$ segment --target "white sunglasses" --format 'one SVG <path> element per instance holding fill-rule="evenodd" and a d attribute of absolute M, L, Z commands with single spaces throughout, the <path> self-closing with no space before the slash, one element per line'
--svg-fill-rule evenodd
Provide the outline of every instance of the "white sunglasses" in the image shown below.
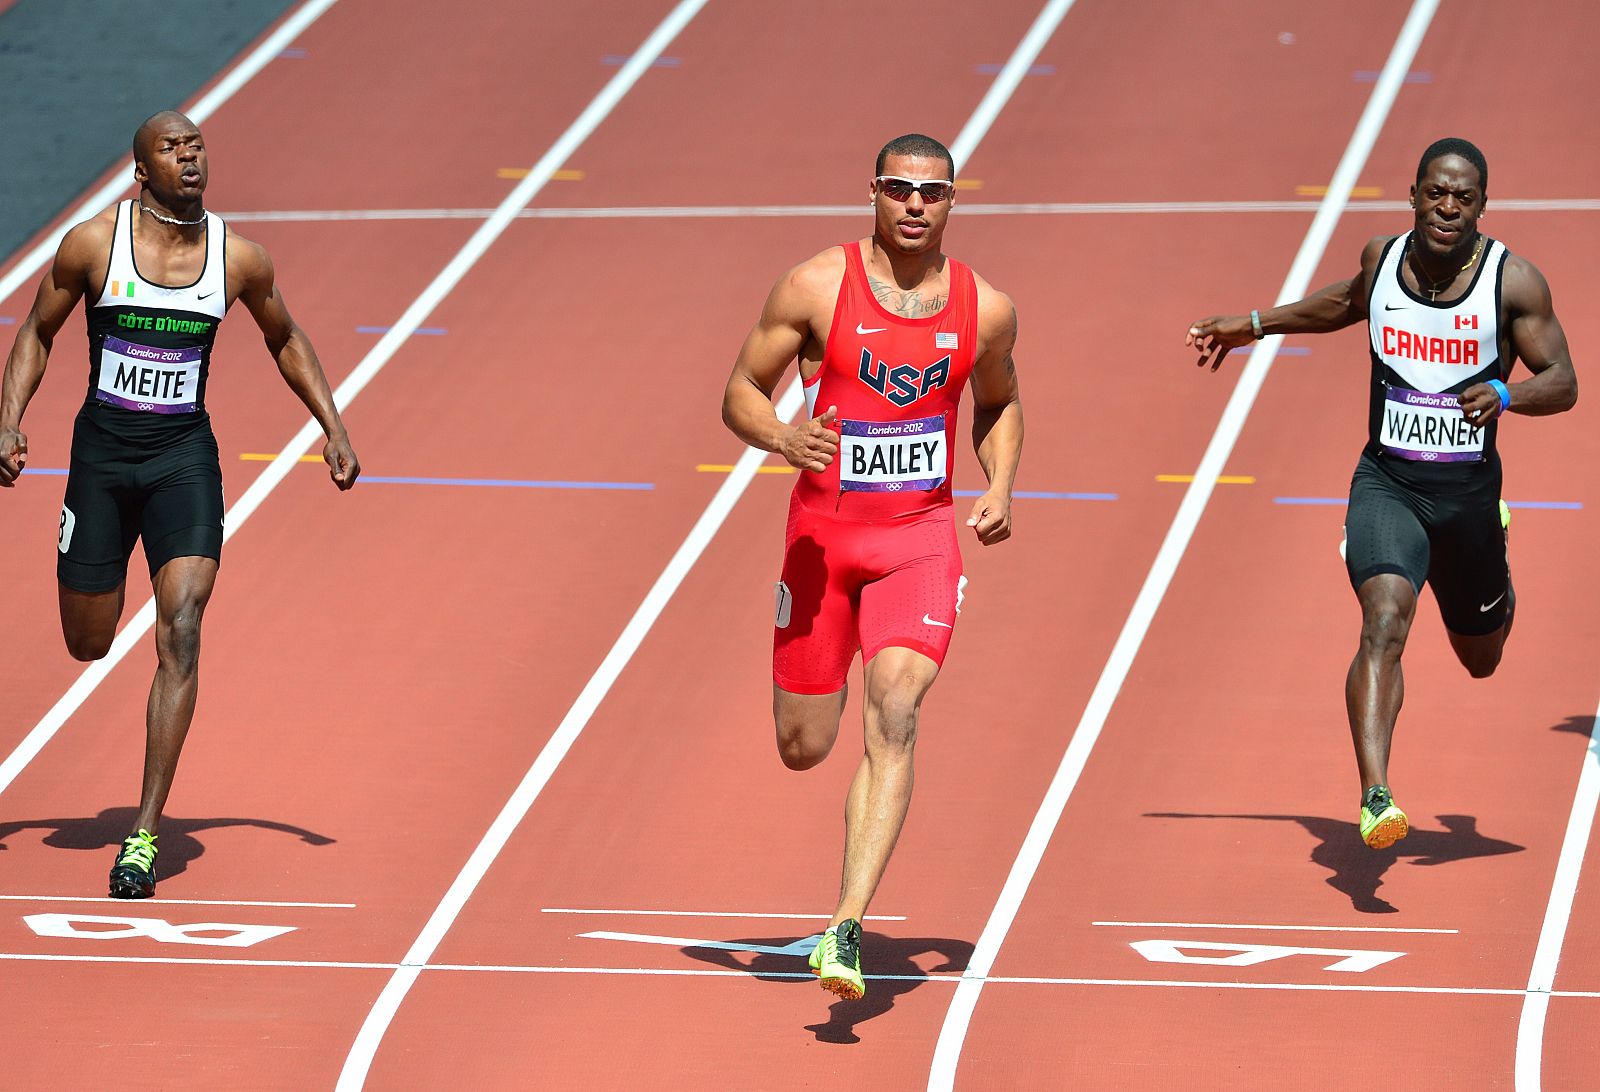
<path fill-rule="evenodd" d="M 915 180 L 894 176 L 877 176 L 875 181 L 881 193 L 898 202 L 908 201 L 913 193 L 918 193 L 927 203 L 937 203 L 947 200 L 953 192 L 954 182 L 949 180 Z"/>

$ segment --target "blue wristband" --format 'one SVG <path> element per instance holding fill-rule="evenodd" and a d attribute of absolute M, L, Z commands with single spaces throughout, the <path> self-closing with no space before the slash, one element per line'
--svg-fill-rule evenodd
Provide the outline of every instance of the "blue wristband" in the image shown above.
<path fill-rule="evenodd" d="M 1499 379 L 1490 379 L 1487 385 L 1494 389 L 1499 399 L 1501 413 L 1506 412 L 1509 408 L 1511 400 L 1507 385 Z"/>

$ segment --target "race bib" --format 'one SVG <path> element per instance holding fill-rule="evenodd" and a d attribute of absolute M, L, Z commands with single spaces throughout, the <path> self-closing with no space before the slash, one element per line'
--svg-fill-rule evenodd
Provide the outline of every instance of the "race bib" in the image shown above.
<path fill-rule="evenodd" d="M 149 347 L 107 336 L 102 349 L 97 399 L 129 410 L 167 414 L 194 412 L 197 407 L 201 357 L 200 348 L 166 349 Z"/>
<path fill-rule="evenodd" d="M 1390 386 L 1386 393 L 1380 444 L 1384 452 L 1407 460 L 1434 462 L 1480 461 L 1484 458 L 1485 429 L 1468 423 L 1455 394 L 1422 392 Z"/>
<path fill-rule="evenodd" d="M 946 481 L 947 451 L 943 415 L 927 418 L 890 422 L 840 421 L 840 491 L 925 491 L 937 488 Z"/>

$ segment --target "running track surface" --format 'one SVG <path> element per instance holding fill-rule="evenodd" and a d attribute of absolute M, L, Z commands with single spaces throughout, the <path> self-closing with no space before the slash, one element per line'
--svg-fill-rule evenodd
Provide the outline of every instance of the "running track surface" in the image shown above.
<path fill-rule="evenodd" d="M 161 899 L 218 903 L 91 904 L 134 803 L 152 650 L 145 637 L 0 796 L 0 957 L 8 1081 L 19 1087 L 332 1087 L 377 997 L 478 843 L 720 485 L 739 452 L 716 415 L 727 365 L 770 283 L 786 265 L 864 231 L 870 157 L 888 134 L 960 130 L 1037 15 L 1032 3 L 923 3 L 914 15 L 827 0 L 797 12 L 711 0 L 564 165 L 534 207 L 860 205 L 848 215 L 518 219 L 487 252 L 345 413 L 370 478 L 341 496 L 312 465 L 294 469 L 230 543 L 207 623 L 202 701 L 163 831 Z M 867 930 L 868 998 L 830 1005 L 795 955 L 831 909 L 858 713 L 852 701 L 837 756 L 805 777 L 783 770 L 770 744 L 767 626 L 789 476 L 757 475 L 504 845 L 382 1032 L 366 1078 L 369 1087 L 795 1087 L 923 1087 L 956 986 L 1186 487 L 1156 478 L 1195 470 L 1240 371 L 1199 373 L 1180 342 L 1191 318 L 1271 303 L 1306 232 L 1310 211 L 964 216 L 957 205 L 947 243 L 1018 302 L 1028 439 L 1019 490 L 1114 494 L 1116 500 L 1018 499 L 1013 542 L 965 551 L 971 584 L 951 659 L 925 709 L 916 803 Z M 1414 1089 L 1513 1088 L 1524 997 L 1599 696 L 1590 552 L 1599 443 L 1586 415 L 1511 420 L 1502 432 L 1508 499 L 1582 506 L 1518 510 L 1512 551 L 1521 611 L 1502 674 L 1475 684 L 1452 662 L 1430 598 L 1419 611 L 1392 774 L 1415 831 L 1392 852 L 1360 848 L 1340 687 L 1359 620 L 1336 553 L 1342 506 L 1276 504 L 1277 497 L 1343 497 L 1365 420 L 1363 331 L 1286 345 L 1246 423 L 1218 484 L 1006 934 L 958 1051 L 957 1088 L 1322 1088 L 1372 1079 Z M 1193 11 L 1078 0 L 964 167 L 963 202 L 1291 202 L 1331 178 L 1406 15 L 1376 0 L 1330 9 L 1240 1 Z M 547 149 L 668 12 L 668 3 L 483 3 L 451 9 L 340 0 L 206 123 L 218 211 L 493 208 Z M 1433 20 L 1357 184 L 1402 201 L 1420 148 L 1446 132 L 1478 140 L 1494 170 L 1488 230 L 1547 273 L 1582 372 L 1600 330 L 1590 311 L 1593 210 L 1496 211 L 1495 198 L 1592 199 L 1600 152 L 1571 136 L 1599 91 L 1593 22 L 1567 0 L 1530 17 L 1498 5 L 1447 5 Z M 273 252 L 288 301 L 337 383 L 427 285 L 479 224 L 475 219 L 312 220 L 239 222 Z M 0 744 L 9 755 L 81 673 L 59 647 L 50 557 L 62 479 L 39 474 L 7 494 L 0 564 L 9 575 Z M 1600 859 L 1583 863 L 1534 1070 L 1548 1089 L 1585 1088 L 1600 1064 Z M 243 317 L 220 340 L 211 400 L 231 503 L 304 420 Z M 85 349 L 74 319 L 27 419 L 34 468 L 64 468 Z M 1311 283 L 1348 276 L 1365 239 L 1406 228 L 1403 212 L 1347 210 Z M 554 489 L 403 484 L 382 477 L 650 483 L 651 489 Z M 37 277 L 0 312 L 20 320 Z M 128 614 L 144 599 L 136 554 Z M 981 480 L 969 455 L 957 487 Z"/>

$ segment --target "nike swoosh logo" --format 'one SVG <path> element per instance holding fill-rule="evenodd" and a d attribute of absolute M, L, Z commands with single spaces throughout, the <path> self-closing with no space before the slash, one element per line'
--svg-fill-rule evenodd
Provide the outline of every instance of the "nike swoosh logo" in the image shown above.
<path fill-rule="evenodd" d="M 1506 593 L 1502 592 L 1501 596 L 1495 598 L 1496 599 L 1485 605 L 1479 606 L 1480 613 L 1486 613 L 1492 609 L 1504 598 Z"/>
<path fill-rule="evenodd" d="M 1390 311 L 1406 309 L 1410 309 L 1408 305 L 1394 306 L 1386 303 L 1383 310 Z"/>
<path fill-rule="evenodd" d="M 942 622 L 932 619 L 926 612 L 921 622 L 927 625 L 938 626 L 944 628 L 953 628 L 952 624 Z"/>
<path fill-rule="evenodd" d="M 211 290 L 213 291 L 202 294 L 198 294 L 196 298 L 200 300 L 203 300 L 214 294 L 216 290 Z"/>
<path fill-rule="evenodd" d="M 883 332 L 888 328 L 864 328 L 859 322 L 855 332 L 859 335 L 863 335 Z"/>

